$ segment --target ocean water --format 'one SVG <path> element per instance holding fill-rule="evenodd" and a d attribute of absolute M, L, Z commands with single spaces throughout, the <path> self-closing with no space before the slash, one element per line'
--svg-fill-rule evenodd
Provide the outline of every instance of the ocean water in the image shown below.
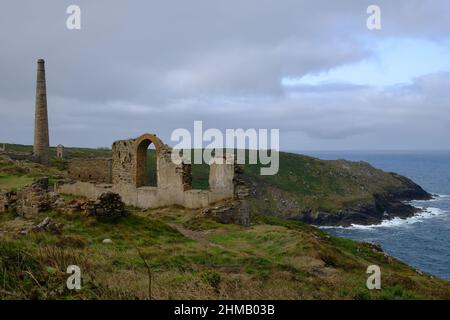
<path fill-rule="evenodd" d="M 397 218 L 389 221 L 385 221 L 379 225 L 367 226 L 355 225 L 348 227 L 327 227 L 323 229 L 334 235 L 360 241 L 370 241 L 379 243 L 385 252 L 422 271 L 450 280 L 450 151 L 425 151 L 421 152 L 411 151 L 393 152 L 331 151 L 322 151 L 318 152 L 301 152 L 301 153 L 324 159 L 343 159 L 357 161 L 363 160 L 380 169 L 401 174 L 410 178 L 435 196 L 431 201 L 412 201 L 412 205 L 423 208 L 423 212 L 413 217 L 406 219 Z"/>

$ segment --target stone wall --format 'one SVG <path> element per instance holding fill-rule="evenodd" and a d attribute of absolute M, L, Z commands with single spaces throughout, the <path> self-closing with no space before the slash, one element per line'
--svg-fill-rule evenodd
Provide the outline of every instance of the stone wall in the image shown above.
<path fill-rule="evenodd" d="M 12 150 L 8 150 L 4 151 L 0 151 L 0 155 L 3 155 L 8 157 L 13 160 L 26 161 L 34 162 L 38 162 L 38 160 L 33 154 L 21 152 L 17 152 Z"/>
<path fill-rule="evenodd" d="M 56 191 L 60 193 L 67 194 L 71 194 L 85 197 L 91 199 L 97 199 L 101 194 L 112 190 L 112 184 L 98 184 L 90 182 L 76 181 L 69 183 L 59 183 L 56 187 Z"/>
<path fill-rule="evenodd" d="M 74 159 L 69 161 L 68 170 L 69 178 L 73 180 L 84 181 L 88 182 L 89 181 L 101 183 L 112 183 L 112 159 Z"/>
<path fill-rule="evenodd" d="M 235 160 L 234 155 L 228 154 L 223 156 L 223 158 L 214 158 L 210 166 L 209 183 L 209 187 L 212 194 L 211 197 L 211 201 L 214 202 L 225 199 L 229 198 L 233 198 L 234 194 L 235 186 Z M 217 160 L 220 160 L 219 164 Z"/>
<path fill-rule="evenodd" d="M 17 202 L 16 209 L 18 214 L 26 218 L 32 217 L 33 216 L 40 212 L 46 211 L 51 208 L 51 203 L 50 196 L 48 190 L 48 178 L 39 178 L 30 185 L 28 185 L 19 190 L 17 194 Z"/>
<path fill-rule="evenodd" d="M 182 163 L 173 163 L 171 155 L 173 150 L 153 134 L 145 134 L 137 138 L 117 141 L 112 144 L 112 159 L 109 163 L 110 173 L 109 179 L 100 179 L 93 174 L 101 172 L 99 166 L 108 167 L 106 163 L 100 164 L 98 159 L 92 160 L 73 160 L 69 162 L 69 176 L 77 182 L 58 186 L 58 192 L 85 196 L 94 200 L 107 189 L 119 194 L 126 204 L 142 208 L 153 208 L 174 205 L 179 205 L 189 208 L 202 208 L 218 201 L 235 198 L 236 171 L 234 157 L 228 155 L 223 164 L 212 164 L 209 178 L 210 190 L 198 190 L 192 189 L 191 165 Z M 157 187 L 146 186 L 145 167 L 148 147 L 150 143 L 154 144 L 156 151 L 157 179 Z"/>
<path fill-rule="evenodd" d="M 55 207 L 60 199 L 58 194 L 49 190 L 49 182 L 47 177 L 35 179 L 32 183 L 23 187 L 16 191 L 5 191 L 0 190 L 0 213 L 12 210 L 24 218 L 32 218 L 39 213 L 47 211 Z"/>
<path fill-rule="evenodd" d="M 134 149 L 134 145 L 135 139 L 129 139 L 127 140 L 123 140 L 115 141 L 112 146 L 112 183 L 115 184 L 121 183 L 126 184 L 133 184 L 134 181 L 133 174 L 134 171 L 133 164 L 135 160 Z"/>

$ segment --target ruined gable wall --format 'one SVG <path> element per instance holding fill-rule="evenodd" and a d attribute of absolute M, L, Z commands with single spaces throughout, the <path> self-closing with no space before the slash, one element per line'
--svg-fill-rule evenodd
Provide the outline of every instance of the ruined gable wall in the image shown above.
<path fill-rule="evenodd" d="M 112 159 L 74 159 L 69 161 L 68 170 L 70 179 L 74 180 L 83 181 L 90 181 L 104 183 L 111 183 L 112 179 Z"/>
<path fill-rule="evenodd" d="M 209 184 L 211 193 L 210 197 L 210 201 L 213 202 L 228 198 L 233 198 L 234 194 L 235 184 L 235 160 L 234 156 L 229 154 L 224 156 L 222 160 L 222 164 L 213 163 L 210 165 Z"/>
<path fill-rule="evenodd" d="M 157 154 L 158 182 L 158 187 L 165 189 L 176 189 L 180 191 L 183 191 L 191 189 L 192 179 L 191 170 L 191 166 L 183 163 L 179 164 L 174 164 L 171 158 L 172 149 L 165 144 L 160 150 L 161 151 Z"/>
<path fill-rule="evenodd" d="M 212 164 L 210 170 L 210 190 L 192 190 L 192 183 L 191 166 L 184 163 L 177 164 L 172 161 L 171 155 L 172 151 L 170 147 L 163 144 L 155 135 L 145 134 L 135 139 L 121 140 L 114 142 L 112 147 L 111 174 L 112 185 L 109 186 L 113 192 L 119 193 L 126 204 L 142 208 L 155 208 L 163 206 L 180 205 L 189 208 L 201 208 L 218 201 L 226 199 L 234 199 L 236 186 L 236 167 L 234 161 L 234 157 L 224 164 Z M 156 144 L 157 156 L 157 187 L 142 185 L 140 176 L 144 173 L 146 154 L 149 140 Z M 101 184 L 76 181 L 78 183 L 62 185 L 59 189 L 62 193 L 79 194 L 94 198 L 103 191 Z"/>
<path fill-rule="evenodd" d="M 56 158 L 61 159 L 65 159 L 66 157 L 66 153 L 64 147 L 65 146 L 59 145 L 56 148 Z"/>
<path fill-rule="evenodd" d="M 134 168 L 135 157 L 134 152 L 134 145 L 135 139 L 130 139 L 124 140 L 115 141 L 112 146 L 112 184 L 135 184 L 135 179 L 133 175 L 135 171 Z"/>

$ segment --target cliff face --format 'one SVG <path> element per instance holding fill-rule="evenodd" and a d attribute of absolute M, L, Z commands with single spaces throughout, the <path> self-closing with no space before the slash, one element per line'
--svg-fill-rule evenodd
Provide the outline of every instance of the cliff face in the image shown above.
<path fill-rule="evenodd" d="M 280 171 L 277 176 L 269 177 L 258 176 L 254 171 L 254 167 L 250 167 L 248 171 L 248 182 L 253 188 L 251 201 L 256 212 L 297 220 L 316 225 L 340 225 L 347 226 L 351 224 L 377 224 L 383 220 L 398 217 L 404 218 L 412 216 L 420 210 L 404 202 L 412 200 L 428 200 L 432 196 L 411 180 L 395 173 L 389 173 L 375 168 L 364 162 L 352 162 L 343 160 L 327 161 L 299 155 L 280 153 Z"/>
<path fill-rule="evenodd" d="M 403 185 L 392 191 L 387 191 L 383 193 L 374 193 L 372 201 L 358 203 L 349 208 L 345 208 L 336 212 L 329 212 L 319 211 L 314 213 L 311 211 L 300 213 L 295 219 L 312 224 L 319 225 L 338 225 L 347 226 L 353 224 L 377 224 L 382 222 L 382 220 L 391 219 L 396 217 L 405 218 L 410 217 L 419 212 L 417 208 L 405 203 L 406 201 L 417 200 L 429 200 L 432 196 L 408 178 L 392 173 L 390 173 L 403 182 Z"/>

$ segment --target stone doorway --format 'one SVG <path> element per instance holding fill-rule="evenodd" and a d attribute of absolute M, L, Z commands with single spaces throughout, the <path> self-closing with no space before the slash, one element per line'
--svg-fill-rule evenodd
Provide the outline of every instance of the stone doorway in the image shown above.
<path fill-rule="evenodd" d="M 135 165 L 136 171 L 136 187 L 148 186 L 157 187 L 158 185 L 158 160 L 159 156 L 160 148 L 162 144 L 160 140 L 155 136 L 150 134 L 145 134 L 137 139 L 135 143 L 136 149 L 136 167 Z M 154 149 L 148 149 L 153 143 Z"/>

